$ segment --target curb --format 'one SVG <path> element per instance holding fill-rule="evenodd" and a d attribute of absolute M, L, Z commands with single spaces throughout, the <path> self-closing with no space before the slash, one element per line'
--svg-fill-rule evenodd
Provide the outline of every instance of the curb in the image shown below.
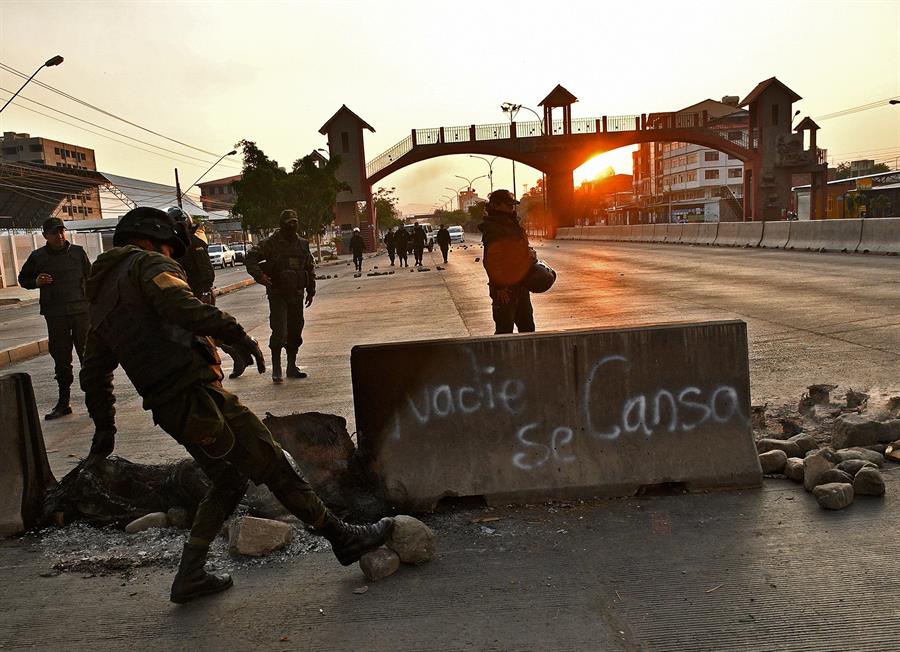
<path fill-rule="evenodd" d="M 30 342 L 14 347 L 0 351 L 0 369 L 17 364 L 26 360 L 43 355 L 48 354 L 48 339 L 44 338 L 39 340 Z M 221 296 L 244 288 L 254 284 L 256 282 L 251 278 L 227 285 L 221 288 L 216 288 L 215 291 L 216 296 Z"/>

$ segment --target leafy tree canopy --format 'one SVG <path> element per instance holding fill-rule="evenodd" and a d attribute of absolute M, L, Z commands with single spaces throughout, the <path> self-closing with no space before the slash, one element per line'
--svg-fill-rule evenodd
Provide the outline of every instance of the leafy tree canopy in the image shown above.
<path fill-rule="evenodd" d="M 877 163 L 864 170 L 857 170 L 851 173 L 851 166 L 849 162 L 841 162 L 836 168 L 836 179 L 842 179 L 849 178 L 853 176 L 863 176 L 881 173 L 890 171 L 890 167 L 884 163 Z"/>

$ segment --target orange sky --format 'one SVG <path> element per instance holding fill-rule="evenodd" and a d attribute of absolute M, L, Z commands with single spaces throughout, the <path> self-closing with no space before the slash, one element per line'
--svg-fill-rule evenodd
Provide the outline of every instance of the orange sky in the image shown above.
<path fill-rule="evenodd" d="M 559 82 L 580 98 L 572 109 L 575 118 L 675 110 L 703 99 L 747 94 L 758 81 L 775 75 L 805 98 L 795 106 L 812 117 L 900 95 L 900 1 L 808 2 L 755 3 L 752 11 L 743 3 L 682 2 L 594 3 L 378 2 L 51 2 L 6 0 L 0 3 L 0 62 L 29 73 L 57 52 L 67 58 L 63 65 L 41 71 L 40 80 L 129 120 L 204 150 L 225 153 L 241 138 L 254 140 L 283 166 L 325 143 L 317 130 L 344 102 L 377 129 L 365 140 L 369 159 L 408 135 L 411 128 L 504 122 L 503 100 L 533 106 Z M 185 159 L 186 154 L 211 162 L 215 158 L 138 130 L 32 84 L 23 96 L 180 153 L 152 155 L 12 105 L 0 115 L 0 129 L 36 134 L 94 148 L 100 170 L 169 183 L 176 165 L 184 179 L 199 176 L 209 163 Z M 882 107 L 822 122 L 819 143 L 839 160 L 866 157 L 893 162 L 900 154 L 900 106 Z M 384 186 L 396 186 L 401 204 L 429 208 L 448 187 L 463 184 L 454 175 L 473 177 L 487 172 L 485 163 L 465 157 L 447 157 L 415 165 L 384 179 Z M 618 150 L 597 165 L 630 173 L 630 153 Z M 511 164 L 497 161 L 494 187 L 511 186 Z M 518 190 L 538 177 L 536 171 L 517 165 Z M 15 90 L 20 80 L 0 70 L 0 88 Z M 222 164 L 211 177 L 232 175 L 236 168 Z M 483 196 L 488 190 L 486 178 L 474 185 Z M 40 111 L 75 122 L 31 104 Z"/>

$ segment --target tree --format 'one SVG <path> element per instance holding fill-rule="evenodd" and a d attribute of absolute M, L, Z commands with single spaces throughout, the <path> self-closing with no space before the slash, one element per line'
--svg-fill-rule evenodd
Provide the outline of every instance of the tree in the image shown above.
<path fill-rule="evenodd" d="M 253 141 L 243 140 L 236 145 L 243 149 L 243 165 L 241 179 L 233 183 L 237 197 L 231 213 L 241 216 L 243 230 L 258 231 L 266 231 L 276 227 L 281 210 L 285 207 L 283 193 L 284 185 L 287 174 L 283 168 L 279 167 L 277 162 L 268 158 L 262 150 Z"/>
<path fill-rule="evenodd" d="M 287 175 L 285 183 L 285 193 L 286 206 L 294 209 L 298 214 L 301 232 L 310 237 L 314 236 L 318 239 L 324 227 L 332 222 L 335 216 L 333 210 L 338 194 L 342 191 L 350 189 L 349 185 L 335 177 L 340 165 L 340 156 L 334 156 L 324 164 L 319 165 L 321 159 L 311 154 L 295 161 L 291 173 Z"/>
<path fill-rule="evenodd" d="M 402 225 L 402 221 L 399 217 L 399 211 L 397 208 L 398 199 L 395 195 L 396 188 L 392 187 L 388 189 L 380 187 L 373 193 L 372 199 L 375 212 L 375 221 L 379 229 L 385 230 Z M 365 215 L 360 214 L 361 219 L 368 219 Z M 366 210 L 363 205 L 362 210 Z"/>

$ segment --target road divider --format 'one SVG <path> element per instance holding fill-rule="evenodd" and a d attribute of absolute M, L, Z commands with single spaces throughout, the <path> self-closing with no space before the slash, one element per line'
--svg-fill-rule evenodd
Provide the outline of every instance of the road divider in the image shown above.
<path fill-rule="evenodd" d="M 481 497 L 490 504 L 599 496 L 629 496 L 659 485 L 688 489 L 758 486 L 762 478 L 750 425 L 749 370 L 746 324 L 740 320 L 518 335 L 354 346 L 350 355 L 359 455 L 388 500 L 399 509 L 432 510 L 444 498 Z M 416 374 L 396 375 L 384 383 L 384 371 L 399 358 L 416 360 Z"/>
<path fill-rule="evenodd" d="M 796 221 L 791 223 L 789 239 L 785 248 L 791 249 L 821 251 L 855 252 L 860 242 L 862 230 L 863 219 L 841 219 L 837 220 L 805 221 Z"/>
<path fill-rule="evenodd" d="M 900 218 L 883 218 L 873 219 L 869 218 L 863 220 L 860 243 L 857 248 L 858 253 L 900 254 Z"/>

